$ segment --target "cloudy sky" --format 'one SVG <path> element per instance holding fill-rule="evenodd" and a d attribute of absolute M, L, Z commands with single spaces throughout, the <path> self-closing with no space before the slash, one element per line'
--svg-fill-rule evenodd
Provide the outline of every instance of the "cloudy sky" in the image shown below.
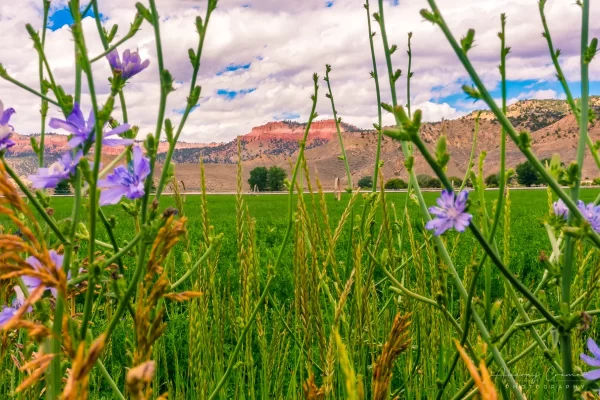
<path fill-rule="evenodd" d="M 345 121 L 366 129 L 376 122 L 375 84 L 368 74 L 372 69 L 367 30 L 367 16 L 362 0 L 221 0 L 211 20 L 199 79 L 202 89 L 201 105 L 192 112 L 182 136 L 182 140 L 197 142 L 225 141 L 249 132 L 252 127 L 276 120 L 289 119 L 305 122 L 309 113 L 313 71 L 324 77 L 325 63 L 332 65 L 331 79 L 338 112 Z M 476 29 L 476 46 L 469 54 L 494 96 L 499 97 L 498 79 L 500 13 L 508 14 L 507 44 L 513 48 L 508 60 L 509 98 L 513 101 L 526 98 L 550 99 L 563 97 L 547 52 L 536 0 L 439 0 L 438 5 L 455 35 L 460 38 L 470 27 Z M 406 50 L 407 32 L 413 32 L 413 57 L 412 104 L 422 109 L 427 120 L 458 117 L 484 105 L 467 100 L 460 88 L 469 79 L 440 31 L 420 17 L 419 10 L 427 6 L 426 0 L 384 0 L 389 39 L 400 48 L 393 56 L 394 67 L 406 71 Z M 178 120 L 185 105 L 191 73 L 187 49 L 198 47 L 194 19 L 205 12 L 206 0 L 158 0 L 166 68 L 170 70 L 177 82 L 177 91 L 168 97 L 168 117 Z M 42 22 L 41 0 L 13 0 L 2 0 L 0 6 L 0 61 L 15 79 L 38 88 L 38 59 L 23 25 L 28 23 L 40 30 Z M 153 130 L 158 108 L 159 90 L 154 35 L 150 25 L 145 22 L 140 32 L 119 49 L 138 49 L 143 58 L 149 58 L 152 66 L 128 83 L 125 94 L 131 123 L 139 125 L 143 134 Z M 579 31 L 581 11 L 572 0 L 549 0 L 546 12 L 556 47 L 562 50 L 561 62 L 575 94 L 579 95 Z M 68 92 L 74 89 L 73 41 L 69 27 L 70 19 L 66 0 L 52 0 L 46 50 L 56 79 Z M 39 99 L 4 81 L 0 81 L 0 100 L 18 111 L 11 121 L 19 133 L 39 132 Z M 120 25 L 118 36 L 124 35 L 136 12 L 134 0 L 98 0 L 104 26 Z M 101 99 L 107 97 L 110 71 L 106 60 L 94 63 L 94 76 Z M 93 18 L 84 18 L 84 29 L 91 57 L 102 52 Z M 600 94 L 600 62 L 594 61 L 590 70 L 592 94 Z M 331 117 L 331 110 L 322 81 L 318 109 L 321 118 Z M 380 75 L 384 76 L 385 62 L 382 51 L 381 37 L 377 34 L 375 41 Z M 406 83 L 403 77 L 398 85 L 401 101 L 406 102 Z M 600 7 L 592 3 L 591 21 L 600 20 Z M 389 99 L 389 86 L 381 79 L 383 100 Z M 600 35 L 600 25 L 592 23 L 591 38 Z M 83 110 L 89 109 L 89 101 L 84 93 Z M 52 106 L 50 116 L 60 116 L 59 110 Z M 376 10 L 376 0 L 371 0 L 372 12 Z"/>

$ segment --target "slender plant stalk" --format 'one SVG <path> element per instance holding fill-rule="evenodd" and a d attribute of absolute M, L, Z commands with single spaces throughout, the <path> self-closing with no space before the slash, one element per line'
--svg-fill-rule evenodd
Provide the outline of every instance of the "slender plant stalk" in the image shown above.
<path fill-rule="evenodd" d="M 44 208 L 37 198 L 33 195 L 29 189 L 22 181 L 18 175 L 10 167 L 3 156 L 2 161 L 7 172 L 10 176 L 32 204 L 37 211 L 60 241 L 64 244 L 68 244 L 68 239 L 64 235 L 51 216 L 50 217 Z"/>
<path fill-rule="evenodd" d="M 197 21 L 199 40 L 193 64 L 193 70 L 188 97 L 188 101 L 181 120 L 174 136 L 170 141 L 168 150 L 163 164 L 163 168 L 156 192 L 156 198 L 159 199 L 166 185 L 169 172 L 167 166 L 170 165 L 176 144 L 182 132 L 188 117 L 191 112 L 196 105 L 200 95 L 200 87 L 196 85 L 197 78 L 201 64 L 201 58 L 203 51 L 208 26 L 212 13 L 217 7 L 217 0 L 209 0 L 204 23 L 199 18 Z M 193 95 L 197 92 L 197 96 Z"/>
<path fill-rule="evenodd" d="M 377 69 L 377 63 L 373 39 L 376 33 L 372 29 L 370 9 L 368 0 L 365 1 L 364 8 L 366 9 L 368 25 L 369 39 L 372 63 L 373 71 L 372 69 L 371 76 L 375 83 L 376 94 L 377 102 L 378 120 L 376 128 L 377 134 L 377 143 L 373 181 L 372 192 L 377 191 L 377 181 L 379 176 L 380 160 L 382 137 L 382 119 L 381 98 L 379 80 Z"/>
<path fill-rule="evenodd" d="M 48 104 L 45 100 L 42 100 L 40 112 L 41 116 L 41 120 L 40 137 L 38 158 L 40 167 L 44 167 L 45 140 L 46 120 Z M 48 20 L 48 16 L 50 4 L 50 0 L 43 0 L 43 10 L 41 47 L 43 52 L 45 45 L 46 35 Z M 39 58 L 39 63 L 38 67 L 40 84 L 40 92 L 44 92 L 44 84 L 43 86 L 44 75 L 43 62 L 41 56 Z"/>
<path fill-rule="evenodd" d="M 505 378 L 509 383 L 516 398 L 523 399 L 523 396 L 508 368 L 502 356 L 492 341 L 490 336 L 483 322 L 476 312 L 473 316 L 483 339 L 488 345 L 497 364 L 507 375 Z M 383 12 L 383 0 L 379 0 L 379 13 L 376 18 L 380 24 L 386 59 L 391 90 L 392 104 L 394 110 L 398 106 L 394 79 L 397 73 L 392 72 L 391 54 L 387 39 L 385 27 L 385 20 Z M 435 241 L 442 258 L 443 262 L 447 265 L 455 285 L 459 291 L 461 297 L 465 302 L 468 298 L 468 295 L 460 279 L 444 244 L 439 237 L 435 237 Z M 409 174 L 423 215 L 426 223 L 431 219 L 414 172 L 411 167 Z M 401 142 L 405 160 L 412 159 L 412 150 L 404 140 Z M 401 122 L 398 115 L 394 113 L 397 125 L 401 127 Z"/>
<path fill-rule="evenodd" d="M 518 147 L 526 158 L 549 186 L 565 204 L 571 214 L 582 220 L 586 220 L 571 197 L 565 193 L 559 183 L 551 176 L 531 149 L 530 136 L 526 133 L 519 134 L 511 123 L 498 106 L 483 84 L 468 58 L 450 31 L 441 14 L 434 0 L 427 0 L 433 12 L 429 16 L 430 20 L 439 26 L 474 83 L 477 90 L 477 95 L 484 101 L 494 114 L 507 133 Z M 590 240 L 598 247 L 600 247 L 600 235 L 594 231 L 586 233 Z"/>
<path fill-rule="evenodd" d="M 348 189 L 352 190 L 353 186 L 352 181 L 352 177 L 350 169 L 349 163 L 346 152 L 340 127 L 341 118 L 338 118 L 337 109 L 336 111 L 329 75 L 330 70 L 331 72 L 331 66 L 326 64 L 326 75 L 324 79 L 327 84 L 328 92 L 326 95 L 330 100 L 337 133 L 342 155 L 346 172 Z"/>
<path fill-rule="evenodd" d="M 579 124 L 579 141 L 577 151 L 576 161 L 579 168 L 577 177 L 571 190 L 571 198 L 574 203 L 578 202 L 581 177 L 581 173 L 584 163 L 585 149 L 588 133 L 589 70 L 586 55 L 588 47 L 589 19 L 589 0 L 583 0 L 582 5 L 581 52 L 581 112 Z M 575 261 L 575 238 L 569 235 L 565 239 L 564 260 L 561 283 L 561 310 L 567 320 L 570 316 L 571 288 L 572 283 L 573 265 Z M 573 373 L 572 346 L 571 328 L 564 327 L 559 333 L 560 348 L 565 378 L 563 388 L 564 399 L 572 399 L 574 394 L 574 386 L 577 380 Z M 568 214 L 568 224 L 573 220 L 573 213 Z"/>
<path fill-rule="evenodd" d="M 555 50 L 545 15 L 544 9 L 547 0 L 540 0 L 538 3 L 541 18 L 544 30 L 543 35 L 547 42 L 550 55 L 556 71 L 556 76 L 560 83 L 566 97 L 567 103 L 578 122 L 581 123 L 580 118 L 580 111 L 576 104 L 559 62 L 560 49 Z M 597 150 L 594 145 L 590 136 L 586 135 L 586 142 L 598 169 L 600 169 L 600 157 Z M 595 202 L 597 205 L 598 201 Z"/>
<path fill-rule="evenodd" d="M 94 159 L 92 169 L 92 176 L 89 193 L 90 203 L 89 223 L 90 241 L 88 245 L 88 261 L 90 266 L 93 265 L 95 257 L 95 242 L 97 222 L 98 196 L 97 183 L 100 167 L 102 152 L 102 139 L 103 135 L 102 131 L 103 121 L 101 121 L 100 109 L 97 101 L 94 81 L 92 73 L 92 68 L 87 53 L 87 49 L 81 23 L 81 16 L 78 7 L 75 13 L 75 23 L 72 29 L 74 38 L 79 50 L 81 67 L 87 78 L 88 87 L 91 99 L 93 113 L 96 116 L 94 129 L 96 140 L 94 146 Z M 87 290 L 83 312 L 81 328 L 81 337 L 85 339 L 94 297 L 94 290 Z M 88 288 L 94 288 L 95 281 L 93 272 L 88 279 Z M 111 104 L 112 95 L 107 102 Z"/>

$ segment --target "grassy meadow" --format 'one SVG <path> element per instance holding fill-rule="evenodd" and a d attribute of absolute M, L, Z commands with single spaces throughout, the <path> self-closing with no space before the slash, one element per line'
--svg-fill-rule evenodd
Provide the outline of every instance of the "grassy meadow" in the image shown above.
<path fill-rule="evenodd" d="M 306 384 L 314 372 L 315 387 L 330 385 L 327 398 L 346 398 L 342 376 L 346 376 L 341 347 L 336 356 L 332 356 L 333 326 L 338 330 L 360 387 L 360 381 L 368 395 L 374 358 L 381 352 L 396 312 L 412 313 L 410 331 L 411 347 L 393 364 L 391 394 L 408 399 L 433 398 L 437 392 L 436 382 L 445 378 L 455 350 L 451 340 L 461 337 L 440 312 L 433 313 L 430 306 L 394 292 L 381 269 L 365 255 L 359 243 L 351 247 L 354 270 L 354 285 L 348 287 L 348 272 L 345 267 L 350 235 L 348 214 L 335 246 L 334 263 L 324 261 L 322 251 L 310 252 L 310 231 L 301 236 L 296 228 L 292 245 L 287 246 L 278 272 L 270 269 L 285 231 L 288 196 L 266 195 L 237 197 L 233 195 L 206 195 L 206 204 L 200 195 L 164 196 L 160 207 L 174 206 L 182 210 L 187 219 L 188 237 L 179 243 L 165 267 L 172 283 L 189 269 L 186 259 L 197 260 L 206 248 L 205 231 L 206 210 L 215 234 L 224 233 L 219 248 L 199 266 L 181 290 L 200 290 L 205 294 L 198 301 L 167 304 L 167 329 L 153 349 L 157 367 L 155 394 L 167 392 L 173 399 L 207 399 L 220 380 L 243 326 L 268 276 L 274 276 L 271 291 L 263 306 L 257 307 L 256 325 L 251 327 L 230 378 L 216 399 L 294 399 L 306 396 Z M 436 300 L 458 319 L 461 313 L 458 295 L 438 260 L 429 235 L 423 236 L 423 225 L 416 201 L 408 199 L 408 219 L 400 218 L 406 202 L 407 193 L 386 193 L 387 216 L 379 206 L 372 217 L 374 230 L 389 223 L 395 237 L 390 243 L 403 240 L 403 249 L 394 250 L 398 261 L 388 263 L 391 271 L 408 289 Z M 510 268 L 530 289 L 541 279 L 543 268 L 539 260 L 540 252 L 550 253 L 551 249 L 542 222 L 549 214 L 547 190 L 511 190 L 510 195 L 510 227 L 506 220 L 499 226 L 498 247 L 511 249 L 504 256 Z M 506 359 L 517 358 L 510 372 L 531 375 L 519 381 L 530 398 L 559 398 L 561 388 L 549 366 L 542 362 L 543 353 L 538 348 L 521 359 L 517 357 L 532 341 L 529 331 L 516 330 L 503 350 Z M 102 356 L 106 368 L 118 386 L 124 385 L 125 366 L 131 364 L 132 325 L 130 319 L 119 326 Z M 459 274 L 467 283 L 472 275 L 474 259 L 479 256 L 475 240 L 470 233 L 444 235 Z M 352 197 L 345 193 L 341 201 L 336 201 L 331 193 L 322 195 L 330 217 L 327 222 L 317 215 L 322 206 L 318 194 L 302 197 L 307 213 L 318 212 L 303 222 L 336 229 Z M 494 327 L 490 330 L 494 340 L 501 342 L 510 318 L 503 278 L 493 269 Z M 106 216 L 115 218 L 117 235 L 133 235 L 135 219 L 119 206 L 105 208 Z M 101 374 L 95 369 L 90 376 L 91 399 L 112 399 L 112 392 Z M 470 376 L 460 364 L 445 391 L 444 398 L 457 398 Z M 58 220 L 70 216 L 72 197 L 54 197 L 51 205 Z M 115 303 L 110 300 L 111 293 L 99 293 L 108 299 L 94 311 L 95 321 L 109 321 Z M 590 202 L 598 195 L 598 189 L 583 189 L 581 198 Z M 473 328 L 469 337 L 476 352 L 483 352 Z M 431 206 L 440 193 L 424 192 L 426 203 Z M 487 204 L 492 204 L 499 192 L 492 190 L 485 192 Z M 363 210 L 363 198 L 359 194 L 353 206 L 357 214 Z M 552 352 L 557 350 L 549 331 L 543 337 Z M 14 381 L 1 379 L 0 387 L 5 394 Z M 496 386 L 507 396 L 499 371 Z M 355 214 L 355 235 L 359 235 L 361 218 Z M 106 232 L 100 226 L 99 240 L 109 242 Z M 581 351 L 584 339 L 575 339 L 575 351 Z M 337 271 L 319 270 L 324 265 L 337 265 Z M 125 259 L 126 275 L 130 274 L 131 257 Z M 301 226 L 298 215 L 306 212 L 299 209 L 295 212 L 296 225 Z M 481 299 L 475 297 L 475 309 L 481 311 Z M 94 332 L 101 332 L 106 328 L 97 322 Z M 75 304 L 78 313 L 84 304 Z M 401 220 L 410 225 L 402 229 Z M 127 237 L 117 237 L 119 244 Z"/>

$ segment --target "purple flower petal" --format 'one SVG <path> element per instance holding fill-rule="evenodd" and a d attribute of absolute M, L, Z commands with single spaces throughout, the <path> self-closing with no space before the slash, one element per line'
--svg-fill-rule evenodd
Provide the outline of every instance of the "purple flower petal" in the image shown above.
<path fill-rule="evenodd" d="M 588 348 L 591 353 L 598 359 L 600 359 L 600 349 L 596 343 L 592 338 L 588 338 L 587 345 Z"/>
<path fill-rule="evenodd" d="M 441 194 L 437 201 L 438 206 L 433 206 L 429 208 L 429 212 L 436 218 L 426 224 L 426 229 L 434 231 L 434 235 L 438 236 L 450 229 L 453 228 L 459 232 L 464 232 L 471 222 L 472 215 L 465 212 L 467 202 L 468 192 L 463 191 L 456 196 L 454 193 L 444 190 Z"/>
<path fill-rule="evenodd" d="M 113 129 L 108 132 L 104 133 L 104 137 L 106 138 L 106 137 L 115 135 L 119 135 L 126 132 L 130 129 L 130 125 L 126 123 L 125 123 Z"/>
<path fill-rule="evenodd" d="M 587 364 L 590 366 L 599 367 L 600 367 L 600 360 L 582 353 L 581 355 L 580 353 L 580 358 Z"/>
<path fill-rule="evenodd" d="M 128 192 L 128 188 L 124 186 L 116 186 L 105 190 L 101 192 L 99 203 L 101 206 L 108 205 L 113 205 L 119 203 L 120 199 Z"/>
<path fill-rule="evenodd" d="M 143 156 L 140 148 L 136 146 L 133 150 L 133 168 L 134 172 L 139 178 L 142 182 L 150 173 L 150 164 L 149 159 Z"/>
<path fill-rule="evenodd" d="M 600 369 L 596 369 L 596 370 L 589 371 L 581 375 L 587 380 L 592 380 L 590 381 L 599 380 L 600 378 Z"/>
<path fill-rule="evenodd" d="M 132 139 L 105 139 L 101 142 L 105 145 L 109 147 L 121 146 L 125 146 L 130 145 L 135 143 L 136 142 Z"/>
<path fill-rule="evenodd" d="M 15 108 L 9 108 L 5 110 L 0 115 L 0 125 L 4 125 L 3 126 L 7 125 L 12 115 L 16 112 L 14 109 Z"/>
<path fill-rule="evenodd" d="M 0 328 L 4 326 L 15 314 L 18 311 L 12 307 L 8 307 L 4 306 L 4 307 L 0 312 Z"/>

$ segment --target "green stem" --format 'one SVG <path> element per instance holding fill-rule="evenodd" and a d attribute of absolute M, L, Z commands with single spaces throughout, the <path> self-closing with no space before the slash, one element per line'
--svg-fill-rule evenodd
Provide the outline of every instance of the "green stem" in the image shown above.
<path fill-rule="evenodd" d="M 553 64 L 557 73 L 556 75 L 566 96 L 566 99 L 569 106 L 577 121 L 580 122 L 580 111 L 577 106 L 574 98 L 569 87 L 559 62 L 559 57 L 560 51 L 555 50 L 553 44 L 551 36 L 544 11 L 546 0 L 539 0 L 539 9 L 544 31 L 543 35 L 546 39 Z M 588 134 L 586 141 L 597 167 L 600 169 L 600 157 L 589 135 Z"/>
<path fill-rule="evenodd" d="M 353 187 L 352 178 L 346 151 L 344 146 L 343 139 L 340 128 L 340 121 L 337 115 L 337 111 L 335 107 L 333 95 L 330 82 L 329 73 L 331 69 L 328 64 L 326 67 L 326 76 L 324 80 L 326 81 L 328 89 L 328 96 L 327 96 L 330 100 L 337 133 L 340 144 L 342 156 L 344 162 L 347 178 L 347 186 L 351 191 Z"/>
<path fill-rule="evenodd" d="M 46 128 L 46 119 L 48 106 L 46 101 L 42 99 L 40 112 L 41 114 L 41 123 L 40 138 L 38 159 L 40 168 L 44 166 L 45 132 Z M 50 4 L 50 0 L 43 0 L 43 18 L 41 46 L 44 50 L 46 36 L 48 17 Z M 39 63 L 38 67 L 40 84 L 40 92 L 44 92 L 43 85 L 44 76 L 43 63 L 41 57 L 39 57 Z"/>
<path fill-rule="evenodd" d="M 238 339 L 236 346 L 230 358 L 226 371 L 211 394 L 208 400 L 214 400 L 227 381 L 232 371 L 245 338 L 251 327 L 268 293 L 268 290 L 273 278 L 271 275 L 267 281 L 262 293 L 249 319 L 245 324 L 244 328 Z"/>
<path fill-rule="evenodd" d="M 15 182 L 20 189 L 26 196 L 33 205 L 40 215 L 46 222 L 50 228 L 61 242 L 61 243 L 66 244 L 70 242 L 67 239 L 56 224 L 56 223 L 46 212 L 44 208 L 40 203 L 36 197 L 31 193 L 29 189 L 21 180 L 14 170 L 12 170 L 4 158 L 2 156 L 2 161 L 6 170 L 9 175 Z"/>
<path fill-rule="evenodd" d="M 106 368 L 100 359 L 96 359 L 96 364 L 100 370 L 103 376 L 113 391 L 114 395 L 117 399 L 121 400 L 125 400 L 124 396 L 121 392 L 117 385 L 112 378 L 108 372 Z"/>
<path fill-rule="evenodd" d="M 75 22 L 72 29 L 74 38 L 79 50 L 81 67 L 86 76 L 92 105 L 93 114 L 96 116 L 94 129 L 96 139 L 94 145 L 94 158 L 92 170 L 92 178 L 90 182 L 89 196 L 90 200 L 89 205 L 89 222 L 90 240 L 88 246 L 88 264 L 93 267 L 95 256 L 95 242 L 97 226 L 98 194 L 97 185 L 102 153 L 102 128 L 104 121 L 101 121 L 101 115 L 99 111 L 91 65 L 87 53 L 87 48 L 81 22 L 81 15 L 78 9 L 74 16 Z M 85 339 L 87 331 L 90 314 L 92 307 L 94 298 L 95 274 L 91 273 L 88 279 L 88 288 L 84 305 L 81 328 L 81 337 Z M 111 102 L 112 94 L 107 102 Z"/>
<path fill-rule="evenodd" d="M 161 85 L 160 102 L 154 137 L 155 148 L 150 151 L 150 173 L 148 178 L 145 183 L 145 195 L 142 200 L 141 223 L 145 225 L 148 215 L 148 206 L 155 168 L 156 160 L 156 151 L 158 148 L 164 120 L 168 92 L 163 78 L 165 70 L 164 66 L 161 37 L 160 32 L 160 22 L 158 13 L 156 7 L 155 0 L 149 0 L 152 17 L 152 24 L 154 31 L 157 55 L 158 69 Z"/>
<path fill-rule="evenodd" d="M 49 103 L 54 105 L 58 107 L 61 107 L 59 103 L 57 101 L 52 99 L 41 93 L 22 83 L 13 78 L 6 74 L 1 74 L 0 77 L 1 77 L 7 81 L 12 83 L 17 86 L 32 94 L 33 94 Z"/>
<path fill-rule="evenodd" d="M 378 136 L 373 180 L 372 192 L 377 191 L 377 181 L 379 176 L 380 160 L 382 137 L 382 119 L 381 98 L 379 80 L 377 69 L 377 62 L 376 58 L 373 38 L 375 34 L 372 29 L 370 12 L 369 7 L 369 1 L 366 0 L 365 7 L 367 14 L 369 36 L 369 40 L 371 55 L 373 69 L 372 74 L 375 84 L 377 103 L 378 116 L 377 131 Z"/>
<path fill-rule="evenodd" d="M 585 58 L 588 46 L 589 20 L 589 0 L 583 0 L 582 11 L 581 50 L 580 60 L 581 72 L 581 114 L 579 124 L 579 130 L 580 136 L 577 151 L 576 161 L 579 168 L 577 178 L 571 190 L 571 198 L 574 203 L 578 202 L 581 177 L 581 173 L 584 163 L 585 150 L 588 134 L 589 75 L 588 64 Z M 575 238 L 567 234 L 565 242 L 564 263 L 562 271 L 561 288 L 561 309 L 565 319 L 569 319 L 570 314 L 571 291 L 574 257 L 575 259 Z M 573 374 L 572 345 L 571 331 L 565 327 L 559 332 L 560 349 L 565 380 L 563 387 L 563 394 L 565 399 L 573 399 L 576 378 Z M 573 215 L 569 212 L 568 219 L 569 225 L 573 220 Z"/>
<path fill-rule="evenodd" d="M 494 114 L 501 125 L 505 128 L 507 133 L 519 148 L 525 157 L 548 185 L 566 205 L 573 217 L 583 220 L 586 220 L 577 206 L 570 196 L 565 193 L 558 182 L 551 176 L 531 149 L 529 136 L 525 133 L 519 134 L 509 120 L 503 113 L 485 87 L 472 65 L 470 61 L 450 31 L 434 1 L 436 0 L 428 0 L 434 15 L 435 21 L 441 29 L 478 90 L 482 99 Z M 589 239 L 598 247 L 600 247 L 600 235 L 595 232 L 587 232 Z"/>
<path fill-rule="evenodd" d="M 138 30 L 139 29 L 134 29 L 136 30 L 131 30 L 122 38 L 114 44 L 106 48 L 104 52 L 95 57 L 90 60 L 91 63 L 94 63 L 100 60 L 106 56 L 121 45 L 133 37 L 134 37 Z M 94 5 L 96 2 L 96 0 L 94 0 Z M 98 6 L 94 6 L 95 8 Z"/>
<path fill-rule="evenodd" d="M 475 224 L 471 223 L 469 227 L 471 231 L 482 246 L 484 250 L 500 271 L 517 290 L 522 293 L 524 297 L 528 299 L 541 314 L 546 317 L 551 324 L 555 326 L 560 326 L 559 322 L 543 305 L 536 296 L 531 293 L 528 288 L 515 277 L 506 267 L 491 245 L 483 236 Z M 448 191 L 452 192 L 453 188 L 445 173 L 433 157 L 420 137 L 415 134 L 413 141 L 427 162 L 434 171 Z"/>
<path fill-rule="evenodd" d="M 211 253 L 214 248 L 214 244 L 212 242 L 205 252 L 195 264 L 190 268 L 186 272 L 181 278 L 171 285 L 171 290 L 175 290 L 179 286 L 185 282 L 193 273 L 197 271 L 198 267 L 206 260 Z"/>
<path fill-rule="evenodd" d="M 203 52 L 205 39 L 208 26 L 212 13 L 216 7 L 216 1 L 212 0 L 209 0 L 205 18 L 202 26 L 202 30 L 199 34 L 199 40 L 193 65 L 193 70 L 188 97 L 188 104 L 187 104 L 183 115 L 173 139 L 169 144 L 169 145 L 159 183 L 156 192 L 156 198 L 159 199 L 167 183 L 168 169 L 167 167 L 171 162 L 174 150 L 189 115 L 195 105 L 189 102 L 192 97 L 194 90 L 196 90 L 196 83 L 201 64 L 201 57 Z"/>

